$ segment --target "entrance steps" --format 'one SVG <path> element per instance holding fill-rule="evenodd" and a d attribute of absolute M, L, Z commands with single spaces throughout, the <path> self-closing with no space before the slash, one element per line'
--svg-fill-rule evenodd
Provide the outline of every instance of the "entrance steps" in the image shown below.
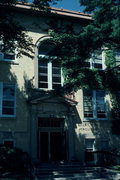
<path fill-rule="evenodd" d="M 114 172 L 105 168 L 101 167 L 90 167 L 82 166 L 78 163 L 74 164 L 55 164 L 52 163 L 48 164 L 36 164 L 34 174 L 35 180 L 118 180 L 120 179 L 120 175 L 118 172 Z"/>

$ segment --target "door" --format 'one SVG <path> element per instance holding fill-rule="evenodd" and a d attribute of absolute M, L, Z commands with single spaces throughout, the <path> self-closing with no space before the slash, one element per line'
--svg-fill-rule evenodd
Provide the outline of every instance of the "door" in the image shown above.
<path fill-rule="evenodd" d="M 39 153 L 40 157 L 39 157 L 41 161 L 45 162 L 46 161 L 56 161 L 65 160 L 66 158 L 66 149 L 65 140 L 65 136 L 63 136 L 61 132 L 40 132 L 39 145 Z"/>
<path fill-rule="evenodd" d="M 62 137 L 60 132 L 51 132 L 50 135 L 50 148 L 51 160 L 55 161 L 60 160 L 62 160 Z"/>
<path fill-rule="evenodd" d="M 49 139 L 48 132 L 40 132 L 40 157 L 41 161 L 48 161 L 49 159 L 49 151 L 48 147 L 49 143 L 47 142 L 49 142 L 48 137 Z"/>

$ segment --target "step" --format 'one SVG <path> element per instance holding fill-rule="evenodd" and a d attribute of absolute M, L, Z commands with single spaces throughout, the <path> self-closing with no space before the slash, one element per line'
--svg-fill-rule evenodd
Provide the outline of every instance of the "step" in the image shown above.
<path fill-rule="evenodd" d="M 111 170 L 101 167 L 93 167 L 89 166 L 89 167 L 77 165 L 58 165 L 40 165 L 39 163 L 39 166 L 36 166 L 35 169 L 34 173 L 36 178 L 38 178 L 34 180 L 53 180 L 69 180 L 67 179 L 85 180 L 83 179 L 90 180 L 88 179 L 92 180 L 93 179 L 98 180 L 102 179 L 103 180 L 119 180 L 120 178 L 120 174 Z"/>
<path fill-rule="evenodd" d="M 119 180 L 120 178 L 120 173 L 119 175 L 117 174 L 113 174 L 115 175 L 110 174 L 98 173 L 99 174 L 91 173 L 86 173 L 88 174 L 84 173 L 79 174 L 73 173 L 75 174 L 70 174 L 64 175 L 64 174 L 60 176 L 61 175 L 51 176 L 46 176 L 48 175 L 44 176 L 36 176 L 37 179 L 40 180 L 38 179 L 45 180 L 54 180 L 52 179 L 56 180 L 60 180 L 58 179 L 63 180 L 75 179 L 78 180 L 99 180 L 97 179 L 101 180 L 99 179 L 112 180 Z"/>

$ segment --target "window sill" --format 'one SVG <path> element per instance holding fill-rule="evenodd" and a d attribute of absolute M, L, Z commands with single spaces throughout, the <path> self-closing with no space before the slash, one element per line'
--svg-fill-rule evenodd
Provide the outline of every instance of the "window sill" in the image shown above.
<path fill-rule="evenodd" d="M 0 118 L 16 118 L 16 115 L 1 115 Z"/>
<path fill-rule="evenodd" d="M 0 60 L 1 63 L 13 64 L 14 65 L 19 65 L 18 61 L 16 60 L 12 61 L 14 60 Z"/>
<path fill-rule="evenodd" d="M 95 118 L 97 119 L 93 118 L 84 118 L 83 121 L 105 121 L 109 119 L 107 118 Z"/>

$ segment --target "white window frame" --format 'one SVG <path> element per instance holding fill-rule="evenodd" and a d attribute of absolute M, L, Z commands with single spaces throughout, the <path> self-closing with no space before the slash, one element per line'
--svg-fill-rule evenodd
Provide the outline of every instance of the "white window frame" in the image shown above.
<path fill-rule="evenodd" d="M 54 68 L 52 67 L 52 61 L 47 62 L 47 69 L 48 69 L 48 72 L 47 72 L 47 78 L 48 78 L 48 88 L 40 88 L 40 89 L 48 89 L 48 90 L 52 90 L 53 89 L 52 84 L 53 82 L 52 82 L 52 76 L 53 74 L 52 74 L 52 69 Z M 63 86 L 63 82 L 64 82 L 63 75 L 62 74 L 64 74 L 62 73 L 62 68 L 61 68 L 61 74 L 60 75 L 61 76 L 61 83 L 60 84 L 61 86 Z M 45 57 L 48 57 L 44 55 L 39 55 L 39 58 L 41 58 L 41 59 Z M 40 74 L 38 74 L 38 77 L 40 76 Z M 40 61 L 40 59 L 37 60 Z M 38 68 L 39 68 L 39 65 L 38 65 Z M 39 70 L 38 70 L 38 73 L 39 73 Z M 39 84 L 39 81 L 38 81 L 38 84 Z M 39 64 L 39 63 L 38 63 Z M 39 78 L 38 79 L 39 79 Z M 38 87 L 39 87 L 39 86 Z"/>
<path fill-rule="evenodd" d="M 15 117 L 16 115 L 16 88 L 15 84 L 9 83 L 8 83 L 4 82 L 6 83 L 0 82 L 0 117 Z M 2 104 L 4 99 L 3 98 L 3 88 L 4 84 L 8 84 L 14 86 L 15 88 L 15 95 L 13 100 L 14 102 L 14 114 L 13 115 L 7 114 L 3 114 L 2 111 L 3 105 Z M 6 100 L 7 100 L 7 99 L 6 98 Z"/>
<path fill-rule="evenodd" d="M 105 118 L 98 118 L 97 115 L 97 104 L 96 106 L 97 102 L 97 96 L 96 95 L 98 90 L 94 90 L 92 91 L 91 89 L 92 94 L 92 98 L 93 112 L 93 117 L 85 117 L 84 114 L 84 88 L 83 91 L 83 114 L 84 120 L 107 120 L 108 119 L 107 116 L 107 110 L 106 112 L 107 109 L 106 104 L 106 100 L 104 96 L 105 106 Z"/>
<path fill-rule="evenodd" d="M 102 49 L 101 51 L 101 59 L 102 57 L 100 65 L 101 63 L 102 67 L 103 68 L 96 68 L 94 67 L 95 63 L 94 61 L 95 53 L 92 54 L 90 59 L 89 59 L 85 61 L 90 63 L 90 67 L 86 67 L 90 69 L 104 70 L 106 68 L 105 61 L 105 53 Z"/>

